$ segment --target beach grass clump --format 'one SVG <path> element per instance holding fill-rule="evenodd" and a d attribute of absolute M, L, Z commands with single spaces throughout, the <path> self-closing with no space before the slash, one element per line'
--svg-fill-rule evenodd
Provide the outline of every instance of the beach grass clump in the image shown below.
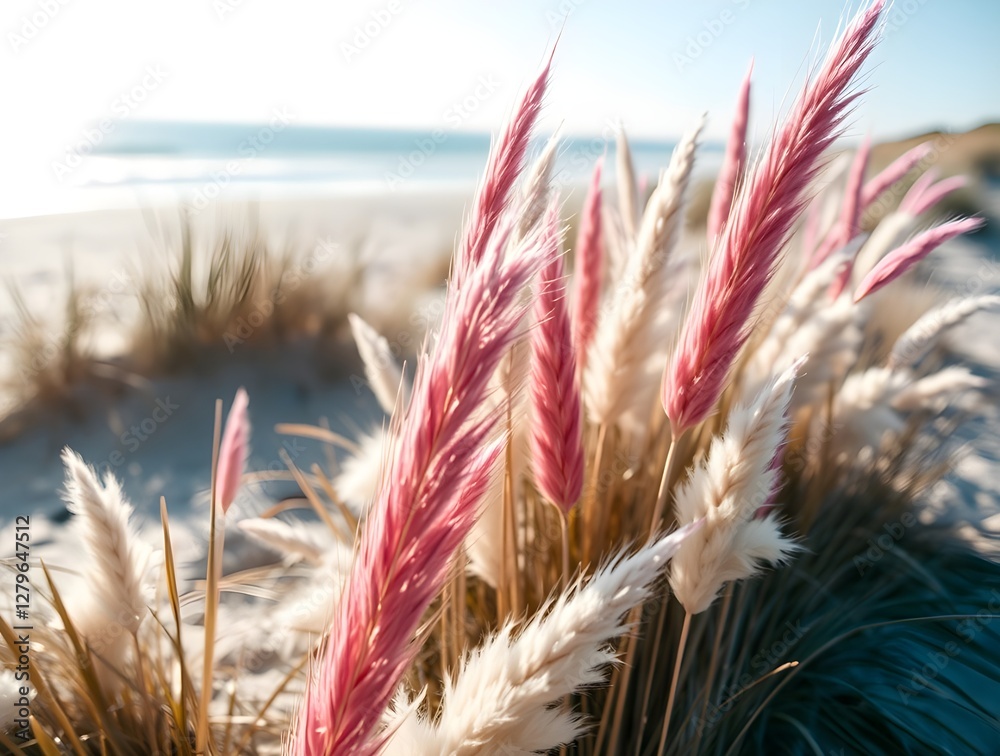
<path fill-rule="evenodd" d="M 0 408 L 0 439 L 8 442 L 33 426 L 50 423 L 53 417 L 82 419 L 97 406 L 109 406 L 125 392 L 148 389 L 151 379 L 192 370 L 207 372 L 235 359 L 252 363 L 255 358 L 286 354 L 304 354 L 323 376 L 341 378 L 354 355 L 347 314 L 357 312 L 376 318 L 387 327 L 405 323 L 411 338 L 404 344 L 394 344 L 398 356 L 408 356 L 423 337 L 410 322 L 414 300 L 443 284 L 432 264 L 421 273 L 420 290 L 368 315 L 373 308 L 361 295 L 370 268 L 354 247 L 329 237 L 310 243 L 275 245 L 253 220 L 237 219 L 222 227 L 215 237 L 199 238 L 190 222 L 183 220 L 174 227 L 162 223 L 151 249 L 144 251 L 131 274 L 121 276 L 121 288 L 113 300 L 68 276 L 64 310 L 54 316 L 30 305 L 14 283 L 8 287 L 15 311 L 0 348 L 0 385 L 6 400 Z"/>
<path fill-rule="evenodd" d="M 77 414 L 80 409 L 77 398 L 88 388 L 116 378 L 116 372 L 109 366 L 99 364 L 87 334 L 91 321 L 83 301 L 84 294 L 72 285 L 72 276 L 70 272 L 70 292 L 65 303 L 65 310 L 55 332 L 51 323 L 45 321 L 32 311 L 19 288 L 13 283 L 8 284 L 8 293 L 14 304 L 14 313 L 9 331 L 6 335 L 3 352 L 6 359 L 6 372 L 0 384 L 7 399 L 7 406 L 0 408 L 0 417 L 12 417 L 6 435 L 18 432 L 24 427 L 26 415 L 41 408 L 54 408 L 61 413 Z"/>
<path fill-rule="evenodd" d="M 996 652 L 1000 567 L 982 519 L 957 503 L 958 451 L 975 444 L 996 393 L 995 376 L 966 359 L 947 337 L 957 325 L 998 303 L 995 296 L 912 295 L 914 275 L 934 248 L 978 227 L 978 218 L 931 219 L 929 212 L 959 184 L 921 171 L 922 147 L 866 181 L 871 152 L 866 141 L 844 163 L 843 181 L 828 181 L 829 158 L 859 95 L 856 84 L 880 36 L 884 3 L 876 0 L 850 21 L 764 146 L 745 144 L 752 83 L 747 75 L 706 229 L 684 228 L 701 123 L 681 141 L 648 199 L 638 192 L 623 134 L 619 136 L 616 201 L 605 196 L 597 164 L 574 249 L 565 252 L 557 193 L 549 187 L 552 141 L 529 166 L 527 148 L 549 78 L 548 62 L 528 87 L 493 150 L 458 243 L 441 315 L 409 371 L 399 364 L 376 328 L 354 315 L 350 327 L 387 421 L 355 444 L 319 428 L 283 428 L 327 443 L 341 470 L 288 467 L 314 517 L 294 519 L 280 505 L 238 525 L 276 553 L 274 565 L 221 574 L 226 503 L 240 478 L 249 425 L 247 396 L 238 395 L 220 442 L 221 408 L 217 406 L 207 580 L 180 594 L 165 511 L 160 568 L 141 569 L 116 482 L 90 480 L 83 462 L 67 452 L 72 507 L 89 528 L 104 527 L 118 556 L 79 568 L 94 579 L 87 595 L 132 607 L 123 630 L 133 643 L 99 654 L 87 609 L 71 616 L 51 579 L 33 729 L 22 751 L 138 753 L 155 746 L 174 753 L 399 754 L 652 754 L 988 752 L 1000 734 L 1000 657 Z M 178 332 L 206 319 L 184 313 L 207 305 L 184 273 L 171 286 L 188 303 L 155 319 Z M 921 172 L 897 209 L 868 230 L 865 209 L 910 171 Z M 4 665 L 13 664 L 16 638 L 4 623 Z"/>
<path fill-rule="evenodd" d="M 147 374 L 154 370 L 180 370 L 205 353 L 224 353 L 274 347 L 286 343 L 310 339 L 328 343 L 345 326 L 347 313 L 358 308 L 351 296 L 363 271 L 340 245 L 325 239 L 310 249 L 275 249 L 254 224 L 227 229 L 209 246 L 198 244 L 188 223 L 181 226 L 179 251 L 160 257 L 142 277 L 136 294 L 141 309 L 129 352 Z"/>

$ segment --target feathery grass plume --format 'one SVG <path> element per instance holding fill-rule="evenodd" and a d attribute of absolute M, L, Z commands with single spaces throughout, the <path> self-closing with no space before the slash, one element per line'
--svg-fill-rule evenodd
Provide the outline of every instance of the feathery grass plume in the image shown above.
<path fill-rule="evenodd" d="M 636 236 L 640 210 L 633 160 L 627 136 L 623 125 L 619 123 L 616 133 L 616 179 L 618 195 L 620 219 L 625 238 L 630 241 Z"/>
<path fill-rule="evenodd" d="M 863 246 L 856 256 L 852 268 L 852 280 L 857 283 L 882 259 L 892 250 L 904 243 L 917 226 L 917 218 L 905 212 L 895 211 L 884 216 L 864 242 Z"/>
<path fill-rule="evenodd" d="M 602 240 L 604 244 L 605 280 L 608 285 L 613 285 L 621 279 L 628 258 L 633 248 L 633 240 L 627 237 L 618 211 L 608 203 L 604 202 L 602 206 L 601 218 L 602 228 Z"/>
<path fill-rule="evenodd" d="M 849 247 L 835 252 L 816 268 L 806 273 L 792 291 L 779 314 L 772 321 L 766 334 L 755 344 L 743 366 L 740 378 L 740 394 L 748 400 L 755 397 L 773 375 L 786 369 L 804 355 L 809 355 L 797 382 L 792 404 L 799 404 L 805 395 L 811 401 L 815 390 L 824 390 L 828 383 L 843 375 L 855 359 L 855 353 L 862 336 L 858 327 L 852 327 L 856 309 L 847 297 L 830 301 L 823 295 L 831 287 L 839 271 L 853 255 L 860 240 L 855 240 Z"/>
<path fill-rule="evenodd" d="M 124 497 L 117 479 L 109 473 L 105 475 L 102 488 L 94 471 L 67 446 L 62 452 L 61 458 L 67 474 L 65 496 L 69 510 L 77 516 L 84 547 L 95 568 L 90 575 L 91 596 L 108 619 L 133 634 L 137 631 L 147 611 L 148 589 L 146 574 L 150 554 L 130 521 L 133 509 Z M 128 644 L 113 644 L 126 650 Z"/>
<path fill-rule="evenodd" d="M 834 250 L 841 249 L 856 236 L 860 229 L 861 203 L 861 195 L 871 149 L 870 137 L 866 137 L 856 152 L 848 174 L 839 216 L 836 223 L 815 253 L 813 259 L 813 268 L 825 260 Z M 851 275 L 849 263 L 837 278 L 830 298 L 836 298 Z"/>
<path fill-rule="evenodd" d="M 355 516 L 361 514 L 373 499 L 378 487 L 382 462 L 386 445 L 391 443 L 385 427 L 379 426 L 361 436 L 356 451 L 341 462 L 339 471 L 333 480 L 334 489 Z"/>
<path fill-rule="evenodd" d="M 934 148 L 928 141 L 908 150 L 864 185 L 861 196 L 861 210 L 867 209 L 884 193 L 930 155 Z"/>
<path fill-rule="evenodd" d="M 868 306 L 855 304 L 848 295 L 841 295 L 837 299 L 818 309 L 789 340 L 774 369 L 784 369 L 796 359 L 801 358 L 805 360 L 791 403 L 792 414 L 806 406 L 815 406 L 826 399 L 832 385 L 837 387 L 857 361 L 859 349 L 865 341 L 864 324 L 870 313 Z"/>
<path fill-rule="evenodd" d="M 980 228 L 984 222 L 981 218 L 972 217 L 948 222 L 927 230 L 891 252 L 878 262 L 859 284 L 854 293 L 854 301 L 857 302 L 874 293 L 905 273 L 914 265 L 936 248 L 947 241 L 960 235 Z"/>
<path fill-rule="evenodd" d="M 597 324 L 604 272 L 604 244 L 602 236 L 602 199 L 601 178 L 604 160 L 603 156 L 596 162 L 582 211 L 575 250 L 575 264 L 573 280 L 572 313 L 573 334 L 578 369 L 583 370 L 588 352 Z"/>
<path fill-rule="evenodd" d="M 300 754 L 376 753 L 383 737 L 375 731 L 403 671 L 417 652 L 410 641 L 420 619 L 444 581 L 453 552 L 468 534 L 503 442 L 486 443 L 495 430 L 497 416 L 476 417 L 490 379 L 515 337 L 525 308 L 520 293 L 551 256 L 550 248 L 529 237 L 519 255 L 504 256 L 509 227 L 469 269 L 461 285 L 452 288 L 447 296 L 441 330 L 430 356 L 419 362 L 409 406 L 392 435 L 396 441 L 361 535 L 355 560 L 334 616 L 323 655 L 312 675 L 297 717 L 290 752 Z"/>
<path fill-rule="evenodd" d="M 560 141 L 558 128 L 549 139 L 540 156 L 536 160 L 523 183 L 520 216 L 516 234 L 512 240 L 515 243 L 529 234 L 541 220 L 546 210 L 549 199 L 551 174 Z"/>
<path fill-rule="evenodd" d="M 752 60 L 741 85 L 734 117 L 732 123 L 723 164 L 713 189 L 707 221 L 707 236 L 710 249 L 715 243 L 719 234 L 729 215 L 737 183 L 745 165 L 746 143 L 750 103 L 751 79 L 753 64 Z"/>
<path fill-rule="evenodd" d="M 815 78 L 806 87 L 762 157 L 740 189 L 731 212 L 695 294 L 692 307 L 681 331 L 679 344 L 667 368 L 663 385 L 663 403 L 676 435 L 706 418 L 720 396 L 732 362 L 748 337 L 750 319 L 756 305 L 771 278 L 779 255 L 807 198 L 808 189 L 820 169 L 823 154 L 842 131 L 844 121 L 857 95 L 849 93 L 852 83 L 875 44 L 884 0 L 877 0 L 851 23 L 843 37 L 832 49 Z"/>
<path fill-rule="evenodd" d="M 703 460 L 675 495 L 676 521 L 686 525 L 704 517 L 703 529 L 681 545 L 671 565 L 670 584 L 678 601 L 692 615 L 707 610 L 726 583 L 751 577 L 759 571 L 761 562 L 781 563 L 799 548 L 781 533 L 777 517 L 770 512 L 761 517 L 761 510 L 770 504 L 780 485 L 780 465 L 775 464 L 785 443 L 787 426 L 786 415 L 800 361 L 771 381 L 751 403 L 733 409 L 725 433 L 713 440 Z"/>
<path fill-rule="evenodd" d="M 1000 308 L 1000 295 L 982 295 L 974 297 L 959 297 L 927 312 L 921 317 L 895 341 L 887 362 L 888 367 L 894 369 L 917 364 L 935 345 L 944 332 L 958 325 L 972 315 L 983 310 Z"/>
<path fill-rule="evenodd" d="M 917 179 L 904 196 L 898 209 L 886 215 L 873 230 L 858 256 L 851 271 L 855 282 L 859 282 L 874 266 L 894 249 L 904 243 L 908 236 L 919 226 L 919 216 L 956 189 L 960 188 L 964 182 L 963 177 L 954 177 L 935 183 L 937 172 L 930 170 Z"/>
<path fill-rule="evenodd" d="M 987 386 L 989 382 L 960 366 L 951 366 L 921 378 L 909 370 L 875 367 L 850 375 L 834 397 L 831 416 L 831 421 L 839 430 L 832 440 L 834 458 L 852 455 L 865 448 L 879 449 L 887 435 L 899 436 L 906 428 L 905 413 L 932 411 L 939 412 L 949 406 L 962 408 L 968 411 L 974 410 L 977 399 L 976 393 Z"/>
<path fill-rule="evenodd" d="M 249 396 L 242 386 L 237 392 L 227 418 L 219 452 L 216 498 L 216 504 L 220 507 L 223 515 L 229 510 L 239 488 L 244 466 L 249 452 L 248 446 L 251 429 L 248 413 Z"/>
<path fill-rule="evenodd" d="M 918 193 L 908 193 L 900 207 L 904 211 L 914 216 L 918 216 L 924 213 L 953 192 L 965 186 L 967 182 L 965 176 L 955 176 L 921 187 Z M 931 176 L 933 172 L 929 171 L 925 176 Z M 918 186 L 915 182 L 914 187 Z"/>
<path fill-rule="evenodd" d="M 309 523 L 301 522 L 290 523 L 273 518 L 253 518 L 240 521 L 237 528 L 259 543 L 269 547 L 282 554 L 288 563 L 293 563 L 301 560 L 317 565 L 322 563 L 324 551 L 330 548 L 331 542 L 327 529 L 316 528 Z"/>
<path fill-rule="evenodd" d="M 423 746 L 408 751 L 412 727 L 401 730 L 387 748 L 388 755 L 403 754 L 469 756 L 482 753 L 525 754 L 546 752 L 573 741 L 586 726 L 579 716 L 555 706 L 563 697 L 587 687 L 601 684 L 617 654 L 607 642 L 630 629 L 624 615 L 651 596 L 653 585 L 667 563 L 687 539 L 697 536 L 698 522 L 651 541 L 631 555 L 620 551 L 584 583 L 582 578 L 548 605 L 543 607 L 519 631 L 509 622 L 467 657 L 455 677 L 447 681 L 438 722 L 419 722 Z"/>
<path fill-rule="evenodd" d="M 401 368 L 394 358 L 388 341 L 358 315 L 354 313 L 348 313 L 350 327 L 362 359 L 368 384 L 385 412 L 392 414 L 402 385 L 402 404 L 406 405 L 410 388 Z"/>
<path fill-rule="evenodd" d="M 925 193 L 937 180 L 939 173 L 937 169 L 932 167 L 919 176 L 910 187 L 905 194 L 899 204 L 898 211 L 907 213 L 912 216 L 919 215 L 912 208 L 920 203 L 920 199 Z"/>
<path fill-rule="evenodd" d="M 532 418 L 529 440 L 535 482 L 542 494 L 564 512 L 568 512 L 576 503 L 582 490 L 584 474 L 584 457 L 580 395 L 567 301 L 562 256 L 559 246 L 559 208 L 556 197 L 547 211 L 543 243 L 550 246 L 551 261 L 540 271 L 534 309 L 536 324 L 530 335 L 531 356 L 530 391 Z"/>
<path fill-rule="evenodd" d="M 542 106 L 554 49 L 540 72 L 524 94 L 510 119 L 491 148 L 485 172 L 477 191 L 472 210 L 456 250 L 452 273 L 453 279 L 458 285 L 485 254 L 501 217 L 509 204 L 513 188 L 522 170 L 534 125 Z"/>
<path fill-rule="evenodd" d="M 686 196 L 695 157 L 697 141 L 704 123 L 703 118 L 696 127 L 685 135 L 674 149 L 669 166 L 662 176 L 647 205 L 639 232 L 609 307 L 603 311 L 587 360 L 584 381 L 587 411 L 595 424 L 612 425 L 633 408 L 644 421 L 654 401 L 659 368 L 669 346 L 662 334 L 670 332 L 669 321 L 677 312 L 670 298 L 684 294 L 675 274 L 677 267 L 673 253 L 681 234 Z"/>
<path fill-rule="evenodd" d="M 871 152 L 871 138 L 869 134 L 862 141 L 857 150 L 848 175 L 837 231 L 834 237 L 834 242 L 837 247 L 843 247 L 856 236 L 860 228 L 860 220 L 862 208 L 861 204 L 865 175 L 867 170 Z"/>

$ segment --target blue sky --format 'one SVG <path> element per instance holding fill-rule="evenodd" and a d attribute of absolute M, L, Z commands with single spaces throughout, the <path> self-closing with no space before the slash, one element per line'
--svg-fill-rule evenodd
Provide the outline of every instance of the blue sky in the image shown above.
<path fill-rule="evenodd" d="M 159 65 L 168 73 L 165 83 L 131 114 L 137 119 L 261 121 L 273 106 L 289 107 L 303 123 L 403 125 L 429 126 L 440 122 L 443 112 L 473 92 L 480 76 L 491 76 L 499 86 L 463 124 L 464 129 L 493 129 L 565 20 L 548 112 L 551 121 L 564 120 L 569 131 L 598 131 L 606 118 L 620 118 L 644 136 L 676 136 L 703 110 L 713 115 L 710 132 L 722 133 L 739 81 L 752 55 L 755 59 L 756 122 L 769 122 L 792 83 L 799 81 L 805 64 L 827 45 L 850 7 L 837 0 L 714 0 L 707 2 L 636 0 L 510 0 L 502 3 L 462 0 L 375 0 L 371 2 L 329 3 L 300 0 L 177 0 L 168 4 L 125 0 L 5 0 L 0 22 L 5 73 L 0 85 L 4 102 L 50 116 L 70 134 L 88 120 L 105 116 L 114 97 L 139 83 L 146 65 Z M 868 82 L 875 88 L 859 112 L 859 120 L 881 136 L 938 125 L 960 128 L 1000 116 L 1000 3 L 981 0 L 897 0 L 890 12 L 891 25 Z M 21 33 L 24 19 L 50 17 L 32 40 Z"/>
<path fill-rule="evenodd" d="M 620 118 L 634 136 L 672 138 L 691 126 L 702 112 L 709 112 L 708 137 L 724 137 L 739 83 L 752 56 L 755 60 L 752 132 L 760 137 L 801 81 L 805 69 L 828 45 L 844 17 L 859 6 L 835 0 L 711 0 L 703 3 L 678 0 L 370 0 L 349 3 L 312 0 L 174 0 L 170 3 L 129 0 L 4 0 L 0 14 L 0 99 L 7 108 L 0 154 L 6 175 L 24 183 L 51 172 L 50 165 L 93 124 L 105 119 L 266 122 L 277 108 L 292 114 L 296 123 L 431 128 L 442 125 L 480 131 L 494 131 L 562 28 L 543 129 L 562 124 L 568 133 L 597 133 Z M 852 136 L 871 130 L 877 138 L 898 136 L 933 127 L 965 128 L 1000 118 L 1000 4 L 994 0 L 897 0 L 889 13 L 890 26 L 866 78 L 872 90 L 859 107 Z"/>

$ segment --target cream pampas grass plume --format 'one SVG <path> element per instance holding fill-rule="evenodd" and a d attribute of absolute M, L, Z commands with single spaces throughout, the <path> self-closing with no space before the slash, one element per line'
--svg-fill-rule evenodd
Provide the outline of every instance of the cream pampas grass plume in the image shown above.
<path fill-rule="evenodd" d="M 388 432 L 381 425 L 362 435 L 354 452 L 341 463 L 339 473 L 333 479 L 334 489 L 355 516 L 365 511 L 372 500 L 378 488 L 384 456 L 390 442 Z"/>
<path fill-rule="evenodd" d="M 288 564 L 303 560 L 317 566 L 323 562 L 324 552 L 331 547 L 330 537 L 328 529 L 320 529 L 313 527 L 310 523 L 300 522 L 291 523 L 273 518 L 253 518 L 239 521 L 238 529 L 256 541 L 282 554 Z"/>
<path fill-rule="evenodd" d="M 604 158 L 597 159 L 582 211 L 575 250 L 575 264 L 573 280 L 572 315 L 573 333 L 578 368 L 582 370 L 585 364 L 597 323 L 604 273 L 604 245 L 602 235 L 602 197 L 601 180 Z"/>
<path fill-rule="evenodd" d="M 732 123 L 723 164 L 713 190 L 707 221 L 707 232 L 709 247 L 713 246 L 729 215 L 736 187 L 745 165 L 746 143 L 750 104 L 751 76 L 753 67 L 752 62 L 742 82 L 738 98 L 735 116 Z"/>
<path fill-rule="evenodd" d="M 358 315 L 354 313 L 348 313 L 348 319 L 354 339 L 363 362 L 368 384 L 383 410 L 392 415 L 402 386 L 402 402 L 404 407 L 408 400 L 409 386 L 406 382 L 401 368 L 395 359 L 388 341 Z"/>
<path fill-rule="evenodd" d="M 981 218 L 966 218 L 945 223 L 927 230 L 891 252 L 876 264 L 858 285 L 854 293 L 854 301 L 858 302 L 882 288 L 905 273 L 937 247 L 951 239 L 979 228 L 984 224 Z"/>
<path fill-rule="evenodd" d="M 110 474 L 106 474 L 102 486 L 92 468 L 86 465 L 80 456 L 67 447 L 63 450 L 61 458 L 66 471 L 65 497 L 70 511 L 75 514 L 85 550 L 92 563 L 89 594 L 107 622 L 116 623 L 131 634 L 136 633 L 147 612 L 148 593 L 147 570 L 150 551 L 139 539 L 131 520 L 133 509 L 124 496 L 117 480 Z M 127 649 L 127 644 L 113 644 Z"/>
<path fill-rule="evenodd" d="M 699 522 L 653 540 L 632 554 L 618 554 L 583 583 L 582 578 L 519 630 L 509 623 L 468 656 L 457 675 L 446 684 L 438 722 L 422 721 L 401 730 L 386 751 L 391 756 L 419 756 L 493 754 L 530 754 L 544 752 L 572 742 L 586 726 L 585 720 L 556 706 L 560 699 L 579 690 L 602 683 L 617 655 L 607 642 L 630 629 L 624 615 L 652 595 L 652 586 L 670 559 L 687 539 L 696 537 Z M 413 749 L 414 740 L 422 745 Z"/>
<path fill-rule="evenodd" d="M 902 367 L 915 365 L 937 344 L 941 336 L 948 330 L 958 325 L 974 314 L 983 310 L 1000 308 L 1000 295 L 982 295 L 968 298 L 957 298 L 925 313 L 896 340 L 888 359 L 887 366 L 894 369 Z"/>
<path fill-rule="evenodd" d="M 782 534 L 775 513 L 760 514 L 771 502 L 780 485 L 778 462 L 785 441 L 787 421 L 786 414 L 800 362 L 777 378 L 772 380 L 751 403 L 733 409 L 724 435 L 713 440 L 704 459 L 676 493 L 675 510 L 678 523 L 687 524 L 704 518 L 703 528 L 682 544 L 671 565 L 670 584 L 677 599 L 689 614 L 698 614 L 707 610 L 726 583 L 751 577 L 759 571 L 762 563 L 781 563 L 798 547 Z"/>
<path fill-rule="evenodd" d="M 453 552 L 468 534 L 503 444 L 486 442 L 495 432 L 496 416 L 476 417 L 492 375 L 516 336 L 524 308 L 520 292 L 550 257 L 549 249 L 534 239 L 517 255 L 504 257 L 508 228 L 468 270 L 462 284 L 449 291 L 441 329 L 431 354 L 419 363 L 410 403 L 400 423 L 382 480 L 359 540 L 356 558 L 335 612 L 323 656 L 311 674 L 307 691 L 299 710 L 290 750 L 293 754 L 375 754 L 384 738 L 375 731 L 398 682 L 416 652 L 411 640 L 422 615 L 444 581 Z"/>
<path fill-rule="evenodd" d="M 631 151 L 625 130 L 623 125 L 619 124 L 616 133 L 616 181 L 618 193 L 620 219 L 625 237 L 629 241 L 634 240 L 637 232 L 637 226 L 640 213 L 639 200 L 637 194 L 637 184 Z"/>
<path fill-rule="evenodd" d="M 655 401 L 656 377 L 670 344 L 664 339 L 676 310 L 671 295 L 683 293 L 683 287 L 678 285 L 678 263 L 671 258 L 681 233 L 686 196 L 702 122 L 679 142 L 672 155 L 670 164 L 650 198 L 633 248 L 626 262 L 623 274 L 600 321 L 588 356 L 584 378 L 587 411 L 592 421 L 599 425 L 612 425 L 628 412 L 633 410 L 644 418 Z"/>
<path fill-rule="evenodd" d="M 676 436 L 706 418 L 721 395 L 731 364 L 748 337 L 751 316 L 771 277 L 780 254 L 807 199 L 808 191 L 822 164 L 822 156 L 840 133 L 854 98 L 849 89 L 876 42 L 879 18 L 885 3 L 879 0 L 857 17 L 831 51 L 814 79 L 807 85 L 763 155 L 741 187 L 694 297 L 692 307 L 681 331 L 679 344 L 665 374 L 662 400 Z"/>
<path fill-rule="evenodd" d="M 905 368 L 875 367 L 850 375 L 834 399 L 830 421 L 840 429 L 833 440 L 833 452 L 841 458 L 867 448 L 876 450 L 888 438 L 902 434 L 906 428 L 906 414 L 921 412 L 941 412 L 950 406 L 974 412 L 979 401 L 979 392 L 989 384 L 987 380 L 973 374 L 964 366 L 951 366 L 922 377 Z"/>
<path fill-rule="evenodd" d="M 582 491 L 584 472 L 584 453 L 582 437 L 582 414 L 561 254 L 559 250 L 558 203 L 552 202 L 545 223 L 543 244 L 550 246 L 551 260 L 540 272 L 534 309 L 536 324 L 530 335 L 531 358 L 530 391 L 532 420 L 529 439 L 535 483 L 544 497 L 566 513 L 578 500 Z"/>
<path fill-rule="evenodd" d="M 848 265 L 859 244 L 859 238 L 845 248 L 835 252 L 816 268 L 805 274 L 788 297 L 783 309 L 773 320 L 766 334 L 754 347 L 743 367 L 740 389 L 741 396 L 753 398 L 776 372 L 783 371 L 804 355 L 808 356 L 797 382 L 792 407 L 808 403 L 827 389 L 828 385 L 841 379 L 856 359 L 856 350 L 863 336 L 857 324 L 863 315 L 846 295 L 831 302 L 826 293 L 831 290 L 842 270 Z"/>
<path fill-rule="evenodd" d="M 534 230 L 542 219 L 549 201 L 551 175 L 560 142 L 558 130 L 549 139 L 541 153 L 532 166 L 523 184 L 520 215 L 516 234 L 512 240 L 515 244 Z"/>

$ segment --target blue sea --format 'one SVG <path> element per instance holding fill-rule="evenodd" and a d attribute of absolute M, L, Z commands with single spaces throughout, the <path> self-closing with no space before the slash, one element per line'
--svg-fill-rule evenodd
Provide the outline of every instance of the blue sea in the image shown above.
<path fill-rule="evenodd" d="M 390 129 L 305 126 L 291 123 L 277 110 L 268 123 L 250 124 L 119 121 L 91 129 L 54 169 L 60 182 L 82 188 L 101 190 L 134 190 L 144 194 L 182 197 L 187 201 L 233 196 L 240 189 L 279 194 L 289 191 L 362 191 L 376 193 L 473 186 L 483 169 L 491 142 L 490 134 L 451 130 L 445 126 L 434 129 Z M 602 134 L 563 137 L 553 182 L 563 186 L 585 183 L 597 159 L 606 153 L 609 169 L 615 158 L 614 133 L 610 127 Z M 674 141 L 637 139 L 630 144 L 640 179 L 653 184 L 669 160 Z M 715 170 L 721 160 L 722 144 L 703 144 L 700 169 L 707 173 Z M 536 153 L 544 144 L 541 138 L 532 147 Z"/>

